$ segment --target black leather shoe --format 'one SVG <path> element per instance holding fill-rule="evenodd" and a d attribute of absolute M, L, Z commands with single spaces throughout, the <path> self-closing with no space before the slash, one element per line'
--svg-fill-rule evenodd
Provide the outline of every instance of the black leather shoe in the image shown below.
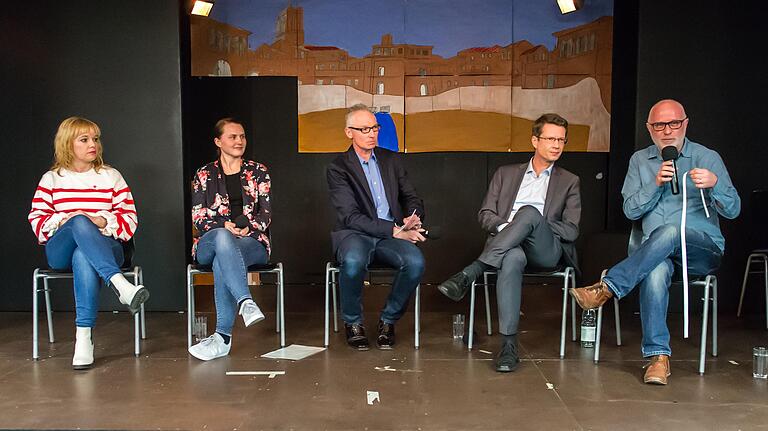
<path fill-rule="evenodd" d="M 345 322 L 345 327 L 348 345 L 358 350 L 362 351 L 369 350 L 369 342 L 367 337 L 365 333 L 365 327 L 361 324 L 346 324 Z"/>
<path fill-rule="evenodd" d="M 387 350 L 391 349 L 395 343 L 395 329 L 394 324 L 389 324 L 384 322 L 380 320 L 378 324 L 378 330 L 377 345 L 379 349 Z"/>
<path fill-rule="evenodd" d="M 511 340 L 505 339 L 502 344 L 501 349 L 496 358 L 495 368 L 497 372 L 512 372 L 517 368 L 520 361 L 518 354 L 517 344 L 516 340 Z"/>
<path fill-rule="evenodd" d="M 438 290 L 443 294 L 454 301 L 458 302 L 465 296 L 469 289 L 472 282 L 467 274 L 462 271 L 453 275 L 449 279 L 438 285 Z"/>

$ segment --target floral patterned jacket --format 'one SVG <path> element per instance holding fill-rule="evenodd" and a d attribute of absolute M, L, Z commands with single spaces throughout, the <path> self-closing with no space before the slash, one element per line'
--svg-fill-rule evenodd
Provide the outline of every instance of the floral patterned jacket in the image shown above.
<path fill-rule="evenodd" d="M 199 233 L 193 241 L 192 255 L 195 256 L 197 246 L 200 236 L 214 228 L 223 228 L 226 221 L 230 221 L 229 197 L 227 193 L 224 176 L 218 160 L 206 165 L 197 170 L 192 181 L 191 212 L 193 224 Z M 255 238 L 265 246 L 268 254 L 272 252 L 268 232 L 271 221 L 271 203 L 270 194 L 271 182 L 267 167 L 260 163 L 243 159 L 240 178 L 243 189 L 243 213 L 248 219 L 250 223 L 248 236 Z"/>

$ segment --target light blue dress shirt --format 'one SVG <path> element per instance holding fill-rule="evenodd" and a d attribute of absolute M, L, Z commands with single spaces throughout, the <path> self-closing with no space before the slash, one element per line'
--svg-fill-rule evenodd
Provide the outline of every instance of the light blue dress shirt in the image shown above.
<path fill-rule="evenodd" d="M 714 173 L 718 178 L 714 188 L 704 189 L 704 196 L 711 217 L 706 217 L 700 193 L 689 176 L 685 176 L 687 191 L 687 227 L 706 233 L 723 252 L 725 242 L 719 226 L 718 214 L 729 219 L 737 217 L 740 212 L 740 197 L 733 185 L 726 168 L 718 153 L 690 140 L 685 138 L 682 151 L 676 162 L 678 177 L 680 184 L 680 194 L 672 195 L 671 186 L 665 183 L 660 187 L 656 185 L 655 178 L 663 161 L 658 146 L 652 145 L 634 153 L 630 160 L 629 167 L 622 190 L 624 214 L 631 220 L 642 220 L 644 242 L 653 230 L 664 224 L 680 225 L 682 212 L 682 190 L 684 173 L 695 168 L 704 168 Z"/>
<path fill-rule="evenodd" d="M 382 179 L 375 154 L 371 152 L 371 156 L 368 161 L 363 160 L 358 154 L 358 157 L 367 180 L 376 208 L 378 218 L 389 221 L 393 221 L 394 220 L 388 203 Z"/>
<path fill-rule="evenodd" d="M 543 216 L 543 211 L 554 162 L 537 176 L 533 168 L 531 159 L 529 163 L 520 185 L 511 211 L 508 217 L 508 222 L 500 225 L 496 228 L 499 232 L 510 223 L 520 208 L 526 205 L 534 206 Z"/>

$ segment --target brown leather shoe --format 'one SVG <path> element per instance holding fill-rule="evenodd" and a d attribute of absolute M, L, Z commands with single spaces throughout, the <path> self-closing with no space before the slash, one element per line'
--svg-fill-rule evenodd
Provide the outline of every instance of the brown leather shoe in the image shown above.
<path fill-rule="evenodd" d="M 668 381 L 668 378 L 671 374 L 670 370 L 669 357 L 668 355 L 658 355 L 650 358 L 650 362 L 646 366 L 646 371 L 644 377 L 644 383 L 662 385 L 666 385 Z"/>
<path fill-rule="evenodd" d="M 604 304 L 609 299 L 613 297 L 613 294 L 607 286 L 601 281 L 590 286 L 578 288 L 573 288 L 569 289 L 569 293 L 578 303 L 585 310 L 597 308 Z"/>

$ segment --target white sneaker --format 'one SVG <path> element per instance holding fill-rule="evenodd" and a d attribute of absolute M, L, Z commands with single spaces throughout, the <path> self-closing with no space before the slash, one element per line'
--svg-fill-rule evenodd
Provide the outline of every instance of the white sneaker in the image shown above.
<path fill-rule="evenodd" d="M 198 359 L 206 361 L 226 356 L 229 354 L 231 347 L 231 339 L 230 344 L 226 344 L 220 334 L 214 332 L 214 334 L 204 339 L 197 344 L 193 345 L 188 349 L 189 353 Z"/>
<path fill-rule="evenodd" d="M 94 362 L 94 357 L 93 353 L 94 349 L 91 333 L 91 328 L 87 327 L 76 327 L 76 338 L 72 363 L 73 369 L 78 370 L 90 369 Z"/>
<path fill-rule="evenodd" d="M 248 327 L 260 321 L 265 319 L 265 316 L 254 301 L 250 299 L 246 299 L 241 305 L 240 308 L 239 313 L 243 318 L 245 326 Z"/>

